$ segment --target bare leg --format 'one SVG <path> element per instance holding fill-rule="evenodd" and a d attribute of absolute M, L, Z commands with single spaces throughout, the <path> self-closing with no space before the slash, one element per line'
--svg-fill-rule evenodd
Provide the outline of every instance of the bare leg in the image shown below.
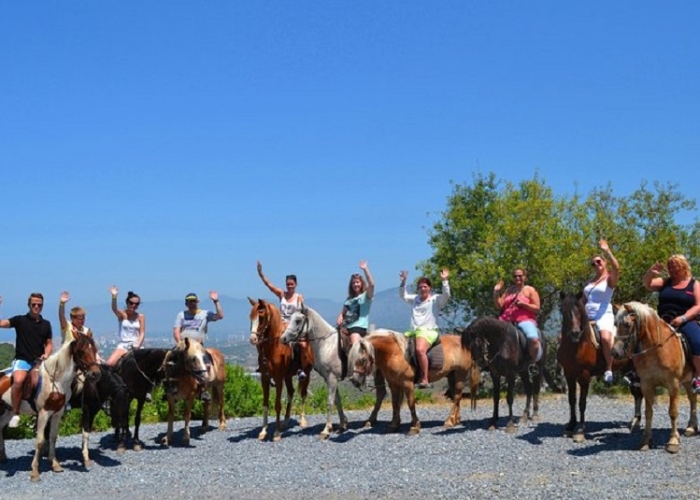
<path fill-rule="evenodd" d="M 429 365 L 427 355 L 427 351 L 430 345 L 426 339 L 420 337 L 416 337 L 416 350 L 417 360 L 419 364 L 421 371 L 421 377 L 420 384 L 428 384 L 429 380 Z"/>

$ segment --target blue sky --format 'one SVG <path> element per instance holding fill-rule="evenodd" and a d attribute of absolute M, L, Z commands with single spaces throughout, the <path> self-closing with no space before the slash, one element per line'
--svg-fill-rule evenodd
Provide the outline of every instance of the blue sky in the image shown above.
<path fill-rule="evenodd" d="M 538 175 L 561 195 L 611 183 L 620 195 L 633 191 L 642 179 L 678 182 L 684 195 L 695 199 L 700 182 L 700 43 L 700 4 L 693 2 L 459 2 L 358 1 L 348 2 L 134 2 L 3 2 L 0 6 L 0 165 L 2 249 L 0 284 L 3 316 L 24 311 L 27 294 L 37 289 L 56 302 L 62 289 L 70 290 L 75 305 L 108 301 L 110 284 L 137 291 L 145 302 L 216 290 L 231 297 L 270 296 L 256 276 L 255 263 L 260 258 L 269 277 L 281 287 L 288 272 L 299 275 L 299 290 L 307 296 L 341 300 L 360 259 L 367 259 L 380 291 L 398 285 L 398 273 L 431 256 L 426 234 L 452 191 L 451 181 L 469 184 L 475 171 L 515 182 Z"/>

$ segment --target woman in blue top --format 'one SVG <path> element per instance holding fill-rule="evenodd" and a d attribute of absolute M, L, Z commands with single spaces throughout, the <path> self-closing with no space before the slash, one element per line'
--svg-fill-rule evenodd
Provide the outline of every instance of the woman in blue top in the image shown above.
<path fill-rule="evenodd" d="M 353 274 L 350 279 L 348 287 L 348 296 L 337 319 L 337 325 L 345 328 L 349 336 L 350 346 L 358 341 L 367 334 L 369 326 L 369 314 L 374 293 L 374 281 L 369 269 L 366 261 L 360 261 L 359 267 L 363 270 L 366 280 L 359 274 Z"/>

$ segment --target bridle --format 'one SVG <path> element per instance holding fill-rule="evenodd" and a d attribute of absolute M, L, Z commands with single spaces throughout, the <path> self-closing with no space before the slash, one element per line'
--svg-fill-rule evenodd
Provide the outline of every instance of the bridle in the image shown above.
<path fill-rule="evenodd" d="M 623 321 L 630 322 L 629 316 L 633 316 L 632 325 L 628 327 L 629 334 L 625 335 L 616 335 L 622 343 L 623 351 L 627 359 L 633 359 L 653 350 L 661 347 L 677 334 L 676 330 L 670 325 L 668 325 L 671 332 L 665 339 L 661 340 L 661 322 L 666 322 L 660 318 L 656 323 L 656 339 L 652 346 L 638 352 L 634 352 L 639 342 L 638 337 L 638 332 L 641 327 L 641 319 L 637 313 L 632 313 L 628 312 Z"/>
<path fill-rule="evenodd" d="M 95 361 L 89 363 L 85 362 L 82 358 L 82 354 L 87 350 L 94 346 L 94 344 L 88 337 L 84 337 L 88 340 L 81 341 L 80 339 L 74 341 L 71 346 L 71 355 L 75 363 L 77 368 L 87 373 L 89 370 L 91 368 L 98 365 L 95 355 Z M 86 345 L 84 348 L 78 349 L 78 342 L 81 342 Z"/>

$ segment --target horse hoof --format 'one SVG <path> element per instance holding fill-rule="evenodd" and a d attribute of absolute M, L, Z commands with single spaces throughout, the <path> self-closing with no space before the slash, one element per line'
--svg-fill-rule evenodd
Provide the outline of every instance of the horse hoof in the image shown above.
<path fill-rule="evenodd" d="M 280 442 L 282 438 L 280 434 L 275 434 L 273 438 L 273 442 Z"/>
<path fill-rule="evenodd" d="M 650 448 L 649 444 L 642 444 L 639 449 L 639 451 L 649 451 L 650 449 Z"/>
<path fill-rule="evenodd" d="M 377 423 L 369 420 L 364 423 L 364 428 L 371 428 Z"/>
<path fill-rule="evenodd" d="M 697 433 L 697 429 L 692 427 L 689 427 L 685 429 L 684 434 L 685 437 L 692 437 L 696 435 Z"/>
<path fill-rule="evenodd" d="M 94 464 L 94 462 L 93 461 L 88 459 L 88 460 L 85 461 L 84 464 L 85 467 L 88 468 L 92 467 Z"/>
<path fill-rule="evenodd" d="M 639 419 L 635 417 L 631 422 L 630 425 L 630 432 L 635 432 L 640 430 L 641 426 L 640 419 Z"/>
<path fill-rule="evenodd" d="M 577 433 L 573 435 L 573 441 L 576 443 L 585 443 L 586 439 L 585 440 L 585 435 L 582 433 Z"/>
<path fill-rule="evenodd" d="M 169 447 L 170 444 L 168 439 L 167 438 L 163 438 L 161 441 L 161 445 L 167 447 Z"/>
<path fill-rule="evenodd" d="M 142 445 L 139 443 L 135 443 L 133 449 L 135 452 L 141 452 L 143 449 Z"/>
<path fill-rule="evenodd" d="M 218 428 L 219 431 L 225 431 L 227 429 L 227 425 L 224 423 L 223 423 L 219 425 Z"/>
<path fill-rule="evenodd" d="M 30 475 L 30 480 L 33 482 L 40 482 L 41 480 L 39 473 L 37 472 L 32 471 Z"/>
<path fill-rule="evenodd" d="M 264 441 L 265 440 L 267 435 L 266 432 L 261 432 L 258 436 L 258 440 L 260 441 Z"/>
<path fill-rule="evenodd" d="M 420 427 L 411 427 L 409 430 L 408 435 L 416 435 L 420 433 Z"/>
<path fill-rule="evenodd" d="M 190 445 L 190 439 L 188 438 L 184 438 L 182 441 L 183 446 L 187 446 L 186 447 Z"/>
<path fill-rule="evenodd" d="M 329 439 L 330 435 L 329 433 L 323 432 L 319 435 L 319 439 L 321 440 L 325 440 Z"/>
<path fill-rule="evenodd" d="M 494 431 L 496 430 L 496 426 L 493 424 L 492 424 L 487 427 L 488 432 L 489 431 Z"/>
<path fill-rule="evenodd" d="M 533 414 L 530 420 L 533 422 L 539 422 L 540 420 L 540 418 L 538 414 Z"/>
<path fill-rule="evenodd" d="M 515 433 L 518 427 L 513 424 L 508 424 L 506 427 L 505 432 L 510 434 L 511 433 Z"/>
<path fill-rule="evenodd" d="M 446 428 L 452 428 L 456 425 L 455 424 L 451 419 L 447 419 L 449 420 L 445 421 L 444 426 Z"/>
<path fill-rule="evenodd" d="M 675 454 L 679 452 L 680 450 L 680 445 L 678 444 L 667 444 L 665 448 L 665 449 L 668 453 Z"/>

